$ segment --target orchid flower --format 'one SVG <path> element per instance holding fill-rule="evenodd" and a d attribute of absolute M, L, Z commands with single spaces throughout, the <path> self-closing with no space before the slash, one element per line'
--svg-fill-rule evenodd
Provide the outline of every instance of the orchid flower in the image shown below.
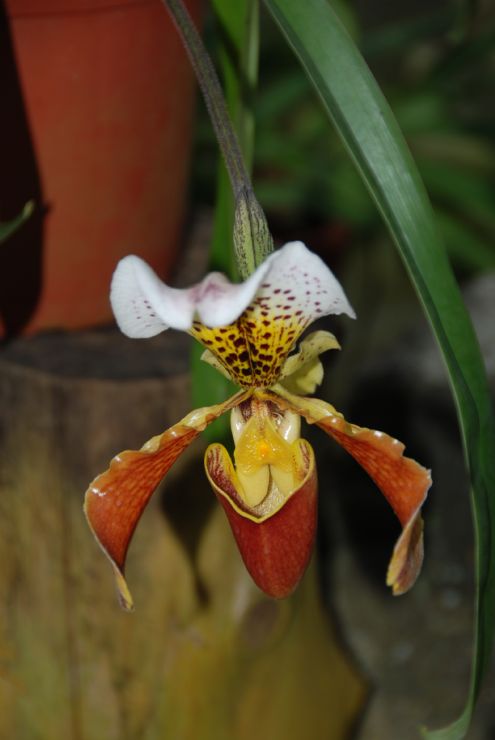
<path fill-rule="evenodd" d="M 126 554 L 136 526 L 152 494 L 173 463 L 209 423 L 230 410 L 235 450 L 232 459 L 222 444 L 211 444 L 206 450 L 204 462 L 208 480 L 226 514 L 247 569 L 259 588 L 276 599 L 290 595 L 302 576 L 310 558 L 315 535 L 317 482 L 314 454 L 308 442 L 300 438 L 300 418 L 318 426 L 355 458 L 377 484 L 403 526 L 388 568 L 387 581 L 397 595 L 411 588 L 420 570 L 423 555 L 421 507 L 431 482 L 429 471 L 403 455 L 404 445 L 384 433 L 349 424 L 329 403 L 309 397 L 324 377 L 319 354 L 340 347 L 334 336 L 325 331 L 314 331 L 301 340 L 298 351 L 291 353 L 304 330 L 318 317 L 330 314 L 355 315 L 339 283 L 327 266 L 300 242 L 292 242 L 268 257 L 243 284 L 231 284 L 224 275 L 213 273 L 189 289 L 181 290 L 166 286 L 143 260 L 131 255 L 119 262 L 111 285 L 111 303 L 119 327 L 128 337 L 148 338 L 171 327 L 188 332 L 207 348 L 202 358 L 235 382 L 241 390 L 221 404 L 194 410 L 175 425 L 148 441 L 139 451 L 124 451 L 112 460 L 109 469 L 94 480 L 86 492 L 85 511 L 91 528 L 113 567 L 122 605 L 129 610 L 133 602 L 124 577 Z"/>

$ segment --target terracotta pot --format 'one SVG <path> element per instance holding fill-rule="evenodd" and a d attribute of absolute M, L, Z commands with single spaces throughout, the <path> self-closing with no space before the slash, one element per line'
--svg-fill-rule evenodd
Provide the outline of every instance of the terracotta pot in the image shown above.
<path fill-rule="evenodd" d="M 175 30 L 161 0 L 5 0 L 8 22 L 3 24 L 0 61 L 7 78 L 7 98 L 3 100 L 2 160 L 8 164 L 0 178 L 0 219 L 11 217 L 30 198 L 38 200 L 37 215 L 0 251 L 0 314 L 6 335 L 52 327 L 77 328 L 112 320 L 108 300 L 109 279 L 118 259 L 130 252 L 143 256 L 165 278 L 174 262 L 181 225 L 189 154 L 194 84 L 191 69 Z M 188 4 L 197 19 L 201 0 L 191 0 Z"/>

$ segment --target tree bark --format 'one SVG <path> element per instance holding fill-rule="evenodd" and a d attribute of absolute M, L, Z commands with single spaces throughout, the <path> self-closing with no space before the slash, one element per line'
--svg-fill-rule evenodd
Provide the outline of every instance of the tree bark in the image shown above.
<path fill-rule="evenodd" d="M 127 574 L 137 609 L 132 615 L 119 611 L 110 566 L 91 535 L 82 512 L 82 496 L 88 484 L 120 449 L 137 448 L 188 412 L 188 342 L 172 332 L 145 343 L 133 342 L 109 330 L 76 334 L 51 334 L 16 341 L 2 350 L 0 366 L 0 737 L 47 740 L 204 740 L 278 740 L 325 740 L 344 738 L 363 697 L 363 685 L 333 637 L 317 595 L 314 574 L 310 572 L 294 596 L 280 603 L 262 596 L 245 572 L 226 521 L 207 485 L 202 468 L 200 444 L 184 454 L 152 500 L 131 544 Z"/>

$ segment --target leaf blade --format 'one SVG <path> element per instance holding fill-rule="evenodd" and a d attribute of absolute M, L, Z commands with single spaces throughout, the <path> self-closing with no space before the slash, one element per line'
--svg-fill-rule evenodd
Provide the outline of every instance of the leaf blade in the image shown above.
<path fill-rule="evenodd" d="M 33 201 L 28 201 L 24 207 L 21 213 L 11 221 L 0 223 L 0 244 L 8 239 L 31 215 L 34 209 L 34 205 Z"/>
<path fill-rule="evenodd" d="M 476 337 L 444 250 L 436 232 L 434 216 L 420 176 L 394 117 L 367 66 L 326 0 L 265 0 L 266 5 L 297 55 L 316 89 L 328 114 L 376 204 L 401 255 L 443 355 L 456 404 L 472 486 L 472 504 L 475 527 L 477 589 L 473 663 L 470 689 L 462 715 L 449 727 L 424 734 L 431 740 L 457 740 L 467 732 L 481 682 L 490 656 L 495 616 L 495 574 L 490 543 L 495 529 L 495 504 L 492 493 L 495 489 L 495 465 L 492 455 L 495 444 L 495 424 L 484 366 Z"/>

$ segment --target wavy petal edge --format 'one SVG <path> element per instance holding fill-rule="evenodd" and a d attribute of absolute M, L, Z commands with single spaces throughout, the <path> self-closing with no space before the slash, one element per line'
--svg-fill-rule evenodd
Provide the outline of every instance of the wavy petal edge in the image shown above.
<path fill-rule="evenodd" d="M 84 502 L 84 512 L 89 526 L 98 544 L 110 561 L 114 574 L 121 606 L 127 611 L 133 610 L 133 600 L 125 578 L 125 564 L 129 546 L 142 514 L 157 487 L 173 464 L 206 426 L 227 411 L 250 396 L 249 392 L 241 391 L 220 404 L 195 410 L 161 434 L 150 439 L 137 451 L 127 450 L 115 456 L 111 461 L 108 469 L 93 480 L 86 492 Z"/>
<path fill-rule="evenodd" d="M 272 291 L 282 294 L 289 284 L 293 286 L 296 300 L 305 304 L 311 321 L 319 315 L 347 313 L 351 317 L 356 316 L 337 279 L 321 259 L 310 251 L 302 242 L 290 242 L 269 256 L 246 281 L 236 284 L 231 282 L 223 274 L 214 272 L 209 274 L 200 282 L 188 288 L 182 289 L 174 288 L 164 283 L 147 263 L 136 255 L 128 255 L 119 262 L 113 274 L 110 293 L 110 302 L 118 325 L 122 332 L 131 338 L 149 338 L 170 328 L 186 331 L 190 330 L 196 317 L 205 327 L 214 328 L 228 326 L 237 320 L 260 291 L 266 290 L 265 286 L 273 283 Z M 311 291 L 306 290 L 311 283 Z"/>
<path fill-rule="evenodd" d="M 349 422 L 329 404 L 321 400 L 294 396 L 278 385 L 274 390 L 280 403 L 285 400 L 288 408 L 304 417 L 310 423 L 319 426 L 353 457 L 369 475 L 378 487 L 392 508 L 403 528 L 394 548 L 386 578 L 387 585 L 391 586 L 394 595 L 403 595 L 413 586 L 419 574 L 423 560 L 423 523 L 420 512 L 432 482 L 430 472 L 414 460 L 403 455 L 405 449 L 404 444 L 384 433 L 360 427 Z"/>

